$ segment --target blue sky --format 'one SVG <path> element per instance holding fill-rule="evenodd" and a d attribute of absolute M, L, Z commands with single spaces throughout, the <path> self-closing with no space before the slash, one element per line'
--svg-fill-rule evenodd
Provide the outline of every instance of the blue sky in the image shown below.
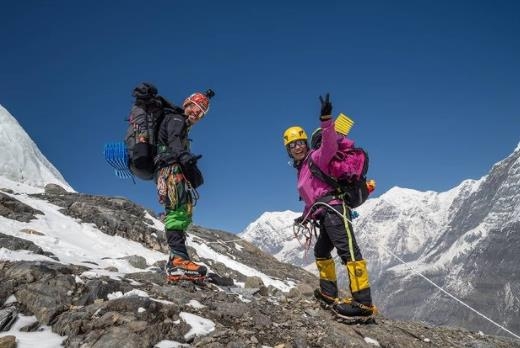
<path fill-rule="evenodd" d="M 82 193 L 127 197 L 148 208 L 161 211 L 152 182 L 120 181 L 103 160 L 103 144 L 123 139 L 133 86 L 144 80 L 155 84 L 162 95 L 179 104 L 191 92 L 213 88 L 216 93 L 209 115 L 191 130 L 192 152 L 204 155 L 200 162 L 206 181 L 194 217 L 195 224 L 238 233 L 265 211 L 302 210 L 295 187 L 295 174 L 282 143 L 282 132 L 291 125 L 302 125 L 310 134 L 318 125 L 319 95 L 330 92 L 335 114 L 342 111 L 357 121 L 350 136 L 371 155 L 369 175 L 377 180 L 376 197 L 394 186 L 423 190 L 446 191 L 468 178 L 477 179 L 486 174 L 492 165 L 512 152 L 520 140 L 520 3 L 516 1 L 327 1 L 304 3 L 293 1 L 197 1 L 131 1 L 87 2 L 52 0 L 3 3 L 0 15 L 0 103 L 9 110 L 70 184 Z"/>

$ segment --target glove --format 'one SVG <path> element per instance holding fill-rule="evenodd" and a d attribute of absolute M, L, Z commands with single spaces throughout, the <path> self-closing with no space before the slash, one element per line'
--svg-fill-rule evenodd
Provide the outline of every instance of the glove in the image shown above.
<path fill-rule="evenodd" d="M 309 221 L 304 219 L 306 218 L 302 215 L 302 216 L 295 218 L 294 221 L 293 225 L 297 226 L 298 225 L 306 225 Z"/>
<path fill-rule="evenodd" d="M 166 153 L 158 153 L 154 158 L 154 166 L 157 168 L 161 168 L 169 166 L 170 164 L 174 162 L 175 158 L 170 154 Z"/>
<path fill-rule="evenodd" d="M 324 100 L 321 95 L 319 98 L 321 103 L 320 120 L 323 121 L 327 120 L 331 118 L 332 110 L 332 104 L 329 100 L 329 93 L 327 93 Z"/>
<path fill-rule="evenodd" d="M 201 155 L 195 155 L 189 152 L 183 152 L 179 157 L 179 162 L 181 165 L 182 166 L 187 166 L 187 165 L 191 166 L 197 163 L 197 161 L 203 156 Z"/>

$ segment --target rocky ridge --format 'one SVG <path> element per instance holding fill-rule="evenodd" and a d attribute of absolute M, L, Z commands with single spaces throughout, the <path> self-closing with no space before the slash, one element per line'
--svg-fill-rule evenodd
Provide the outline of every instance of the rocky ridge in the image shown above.
<path fill-rule="evenodd" d="M 260 278 L 244 274 L 215 259 L 203 258 L 196 254 L 196 248 L 189 247 L 194 259 L 205 263 L 221 276 L 234 278 L 234 284 L 200 286 L 185 281 L 175 285 L 167 284 L 160 273 L 164 260 L 150 266 L 137 254 L 127 260 L 142 271 L 115 277 L 92 272 L 89 266 L 61 263 L 58 256 L 28 240 L 13 235 L 12 231 L 0 231 L 1 247 L 11 250 L 26 250 L 31 253 L 49 256 L 51 260 L 25 261 L 0 260 L 0 303 L 4 304 L 0 312 L 0 328 L 5 330 L 18 315 L 34 315 L 37 320 L 23 329 L 30 332 L 48 326 L 56 333 L 64 337 L 63 345 L 67 347 L 151 347 L 165 341 L 196 347 L 426 347 L 520 347 L 520 341 L 460 329 L 427 325 L 423 323 L 391 320 L 381 315 L 376 319 L 376 324 L 362 325 L 347 325 L 334 321 L 330 312 L 321 308 L 312 298 L 312 291 L 317 282 L 316 277 L 300 268 L 280 262 L 251 244 L 227 232 L 193 226 L 189 231 L 191 246 L 202 243 L 216 253 L 264 273 L 275 279 L 288 280 L 294 285 L 287 293 L 264 284 Z M 95 196 L 68 192 L 52 184 L 44 193 L 31 196 L 59 206 L 62 213 L 87 224 L 92 224 L 105 233 L 133 240 L 151 249 L 166 252 L 162 234 L 157 229 L 152 214 L 136 204 L 123 198 Z M 8 191 L 0 194 L 0 215 L 4 220 L 29 221 L 42 212 L 19 201 L 16 192 Z M 187 318 L 190 314 L 214 324 L 205 335 L 194 334 Z M 13 337 L 0 337 L 0 346 L 15 347 Z M 33 228 L 24 233 L 42 233 Z"/>

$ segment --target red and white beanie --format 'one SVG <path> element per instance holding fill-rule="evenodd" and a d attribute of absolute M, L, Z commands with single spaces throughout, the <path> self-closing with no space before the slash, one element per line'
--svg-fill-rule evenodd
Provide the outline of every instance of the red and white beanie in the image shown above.
<path fill-rule="evenodd" d="M 195 104 L 197 106 L 203 111 L 204 115 L 209 111 L 209 99 L 205 94 L 198 92 L 191 94 L 189 97 L 184 100 L 183 104 L 183 108 L 185 108 L 191 103 Z"/>

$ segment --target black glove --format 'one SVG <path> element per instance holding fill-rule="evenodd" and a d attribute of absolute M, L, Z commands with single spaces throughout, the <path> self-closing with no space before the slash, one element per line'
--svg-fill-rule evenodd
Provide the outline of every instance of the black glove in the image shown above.
<path fill-rule="evenodd" d="M 295 218 L 294 221 L 293 225 L 297 226 L 298 225 L 306 225 L 309 221 L 304 219 L 306 218 L 302 215 L 302 216 Z"/>
<path fill-rule="evenodd" d="M 157 168 L 161 168 L 169 166 L 169 165 L 175 161 L 175 157 L 168 153 L 165 152 L 157 154 L 154 158 L 154 166 Z"/>
<path fill-rule="evenodd" d="M 197 161 L 203 156 L 201 155 L 195 155 L 189 152 L 183 152 L 179 157 L 179 162 L 181 165 L 182 166 L 192 166 L 197 163 Z"/>
<path fill-rule="evenodd" d="M 319 98 L 321 103 L 320 120 L 324 121 L 331 118 L 332 108 L 332 104 L 329 100 L 329 93 L 327 93 L 324 100 L 321 95 Z"/>

